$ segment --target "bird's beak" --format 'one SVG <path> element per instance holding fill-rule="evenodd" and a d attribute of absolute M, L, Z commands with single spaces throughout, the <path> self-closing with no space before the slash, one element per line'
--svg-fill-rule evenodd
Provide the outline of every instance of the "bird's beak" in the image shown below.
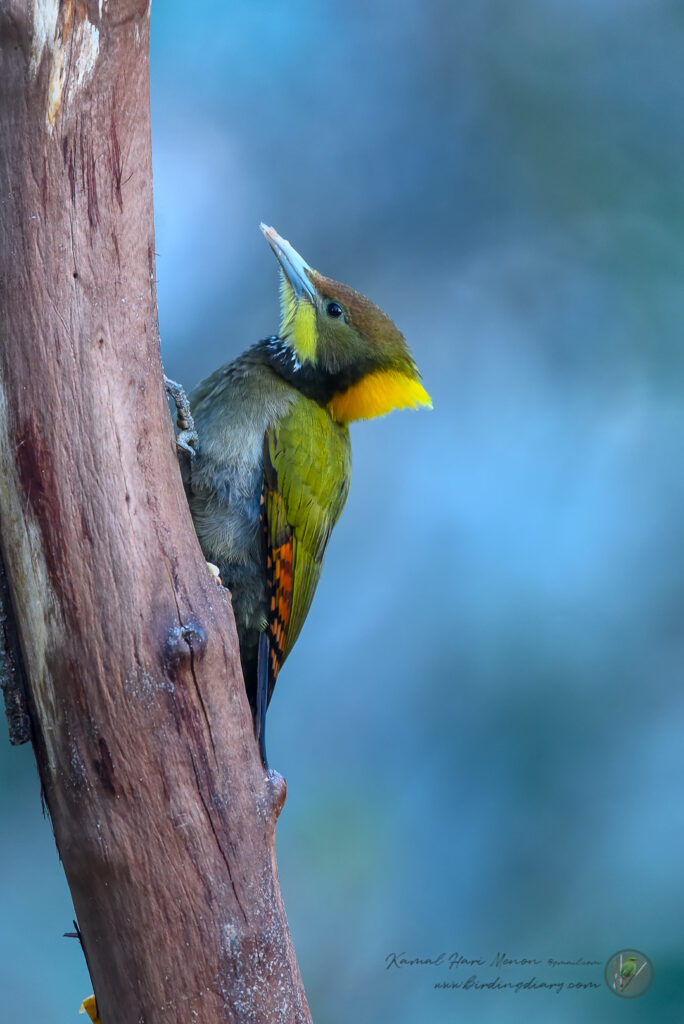
<path fill-rule="evenodd" d="M 279 262 L 283 272 L 298 301 L 304 294 L 314 305 L 316 300 L 316 293 L 309 277 L 312 269 L 296 251 L 287 240 L 283 239 L 273 228 L 261 223 L 260 227 Z"/>

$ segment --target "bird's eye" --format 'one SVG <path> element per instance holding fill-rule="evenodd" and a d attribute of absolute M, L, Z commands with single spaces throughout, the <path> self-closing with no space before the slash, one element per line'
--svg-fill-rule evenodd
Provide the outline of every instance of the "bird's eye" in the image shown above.
<path fill-rule="evenodd" d="M 326 311 L 329 316 L 333 318 L 339 318 L 343 313 L 342 307 L 338 303 L 334 302 L 328 303 Z"/>

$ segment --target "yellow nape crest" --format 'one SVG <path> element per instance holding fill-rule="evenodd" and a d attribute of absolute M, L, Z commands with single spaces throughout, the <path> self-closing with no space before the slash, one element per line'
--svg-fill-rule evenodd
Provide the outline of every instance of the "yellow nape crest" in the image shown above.
<path fill-rule="evenodd" d="M 418 378 L 394 369 L 381 369 L 368 374 L 345 391 L 331 399 L 327 407 L 332 417 L 338 422 L 344 424 L 360 419 L 368 419 L 384 415 L 396 409 L 425 407 L 432 408 L 432 401 Z"/>
<path fill-rule="evenodd" d="M 280 289 L 281 319 L 279 337 L 289 339 L 300 362 L 311 361 L 315 360 L 317 338 L 316 319 L 316 311 L 313 305 L 308 301 L 299 299 L 284 273 L 281 269 L 281 285 Z"/>

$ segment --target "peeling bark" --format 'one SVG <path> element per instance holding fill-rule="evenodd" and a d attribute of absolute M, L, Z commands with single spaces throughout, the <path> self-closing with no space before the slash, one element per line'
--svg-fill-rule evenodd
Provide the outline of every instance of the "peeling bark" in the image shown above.
<path fill-rule="evenodd" d="M 160 361 L 156 308 L 149 107 L 149 6 L 140 0 L 0 0 L 0 542 L 23 659 L 38 770 L 74 903 L 103 1024 L 310 1021 L 278 886 L 274 850 L 275 822 L 285 798 L 285 781 L 262 770 L 239 666 L 238 645 L 227 592 L 217 588 L 202 559 L 181 484 Z"/>

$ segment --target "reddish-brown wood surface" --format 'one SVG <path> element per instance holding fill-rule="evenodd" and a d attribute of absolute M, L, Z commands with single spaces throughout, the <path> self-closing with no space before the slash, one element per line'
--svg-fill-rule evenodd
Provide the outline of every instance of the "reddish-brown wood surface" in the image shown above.
<path fill-rule="evenodd" d="M 205 567 L 184 498 L 162 379 L 156 313 L 148 63 L 149 7 L 139 0 L 1 0 L 0 13 L 0 539 L 26 671 L 38 768 L 80 926 L 103 1024 L 310 1021 L 279 892 L 274 855 L 275 820 L 284 798 L 284 782 L 261 768 L 240 672 L 237 641 L 227 593 L 218 589 Z"/>

